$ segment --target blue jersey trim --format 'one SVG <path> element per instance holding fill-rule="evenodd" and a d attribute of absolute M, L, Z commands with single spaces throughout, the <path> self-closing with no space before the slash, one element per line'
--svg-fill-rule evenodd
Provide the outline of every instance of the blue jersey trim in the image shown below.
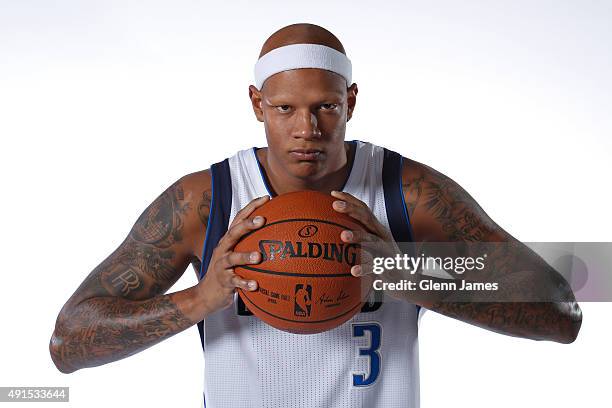
<path fill-rule="evenodd" d="M 202 256 L 201 268 L 199 276 L 200 280 L 204 278 L 209 265 L 212 254 L 222 236 L 227 232 L 231 209 L 232 187 L 229 165 L 229 161 L 227 159 L 211 166 L 211 172 L 212 194 L 207 227 Z M 204 322 L 201 321 L 197 324 L 203 350 L 204 348 Z"/>
<path fill-rule="evenodd" d="M 340 191 L 342 191 L 345 189 L 346 185 L 347 184 L 353 169 L 357 153 L 357 149 L 356 146 L 357 142 L 356 140 L 352 140 L 347 142 L 353 145 L 355 150 L 353 159 L 350 165 L 350 168 L 346 178 Z"/>
<path fill-rule="evenodd" d="M 403 170 L 403 163 L 404 157 L 400 156 L 399 176 L 398 178 L 399 182 L 400 196 L 401 194 L 404 217 L 406 221 L 410 233 L 411 241 L 415 240 L 414 239 L 413 229 L 412 228 L 408 213 L 403 190 L 403 176 L 402 178 Z M 416 308 L 417 318 L 420 311 L 421 307 L 420 305 L 416 305 L 415 304 Z"/>
<path fill-rule="evenodd" d="M 398 178 L 400 195 L 401 197 L 403 210 L 405 221 L 407 225 L 409 231 L 410 241 L 414 240 L 413 230 L 412 229 L 410 219 L 408 214 L 407 207 L 403 190 L 403 185 L 402 181 L 403 181 L 402 175 L 403 171 L 403 163 L 404 157 L 400 156 L 399 174 Z"/>
<path fill-rule="evenodd" d="M 403 157 L 399 154 L 385 148 L 382 175 L 386 212 L 392 234 L 396 242 L 401 243 L 406 243 L 413 242 L 413 232 L 407 210 L 402 184 L 402 179 Z M 415 248 L 411 245 L 404 244 L 401 248 L 403 252 L 412 253 Z M 421 307 L 419 305 L 415 305 L 417 317 Z"/>
<path fill-rule="evenodd" d="M 214 211 L 212 211 L 213 207 L 213 203 L 215 202 L 215 179 L 214 172 L 211 167 L 211 200 L 209 206 L 209 215 L 206 229 L 205 238 L 202 250 L 201 260 L 202 260 L 200 269 L 199 274 L 200 281 L 204 275 L 204 259 L 208 242 L 213 219 Z"/>
<path fill-rule="evenodd" d="M 227 159 L 219 163 L 214 164 L 211 168 L 212 184 L 212 197 L 211 201 L 209 219 L 202 256 L 202 266 L 200 275 L 200 279 L 204 277 L 209 264 L 212 253 L 218 242 L 227 231 L 231 209 L 231 200 L 232 188 L 229 167 L 229 162 Z"/>
<path fill-rule="evenodd" d="M 260 176 L 270 197 L 273 197 L 272 190 L 268 184 L 266 177 L 264 175 L 264 170 L 257 156 L 256 151 L 260 148 L 254 147 L 252 148 L 253 152 L 259 170 Z"/>
<path fill-rule="evenodd" d="M 397 153 L 384 148 L 384 158 L 382 175 L 385 203 L 387 216 L 392 234 L 394 238 L 397 242 L 413 242 L 412 233 L 403 195 L 401 171 L 402 169 L 402 157 Z"/>

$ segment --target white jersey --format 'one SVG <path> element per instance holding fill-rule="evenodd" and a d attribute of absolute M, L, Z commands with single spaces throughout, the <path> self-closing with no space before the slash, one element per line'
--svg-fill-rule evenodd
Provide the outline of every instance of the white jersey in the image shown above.
<path fill-rule="evenodd" d="M 236 294 L 234 306 L 209 315 L 199 326 L 205 358 L 204 406 L 208 408 L 274 407 L 279 408 L 323 407 L 328 408 L 385 407 L 415 408 L 419 406 L 418 328 L 418 306 L 387 297 L 382 301 L 373 298 L 352 318 L 337 328 L 318 334 L 303 335 L 284 332 L 271 327 L 248 312 L 240 298 Z M 401 156 L 387 149 L 359 141 L 352 141 L 356 146 L 354 161 L 348 178 L 343 189 L 366 203 L 380 222 L 393 233 L 396 241 L 412 241 L 412 235 L 401 188 Z M 244 150 L 211 167 L 213 186 L 211 209 L 204 247 L 200 280 L 206 270 L 213 250 L 239 210 L 253 199 L 270 193 L 255 153 L 256 148 Z M 372 292 L 381 297 L 381 292 Z"/>

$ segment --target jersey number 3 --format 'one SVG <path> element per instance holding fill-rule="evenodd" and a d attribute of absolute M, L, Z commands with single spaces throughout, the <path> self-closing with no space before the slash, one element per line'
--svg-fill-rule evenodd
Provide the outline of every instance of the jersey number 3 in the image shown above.
<path fill-rule="evenodd" d="M 358 323 L 352 325 L 352 334 L 354 338 L 359 338 L 364 337 L 366 332 L 369 332 L 369 344 L 365 347 L 359 347 L 359 357 L 363 357 L 368 359 L 368 363 L 369 368 L 367 373 L 360 373 L 352 374 L 352 384 L 356 387 L 365 387 L 374 383 L 377 379 L 381 370 L 381 356 L 379 350 L 381 345 L 382 331 L 382 327 L 376 323 Z"/>

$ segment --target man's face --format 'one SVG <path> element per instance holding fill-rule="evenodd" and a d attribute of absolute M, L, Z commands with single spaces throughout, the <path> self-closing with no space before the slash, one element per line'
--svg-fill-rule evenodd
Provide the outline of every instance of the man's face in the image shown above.
<path fill-rule="evenodd" d="M 343 163 L 338 163 L 343 154 L 346 123 L 354 104 L 354 95 L 357 90 L 348 92 L 353 98 L 347 98 L 346 82 L 342 77 L 334 73 L 319 69 L 296 69 L 276 74 L 267 79 L 259 95 L 251 88 L 251 97 L 257 118 L 264 122 L 268 146 L 268 160 L 273 162 L 294 177 L 312 180 L 317 180 L 338 169 Z"/>

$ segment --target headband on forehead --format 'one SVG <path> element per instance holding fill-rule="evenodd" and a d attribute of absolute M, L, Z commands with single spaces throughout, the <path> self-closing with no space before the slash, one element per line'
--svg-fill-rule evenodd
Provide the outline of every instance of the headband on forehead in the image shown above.
<path fill-rule="evenodd" d="M 294 69 L 309 68 L 316 68 L 330 71 L 338 74 L 345 78 L 348 88 L 351 84 L 352 68 L 351 61 L 342 53 L 332 48 L 323 45 L 315 44 L 294 44 L 277 48 L 267 53 L 260 58 L 255 65 L 255 81 L 257 89 L 261 89 L 266 79 L 275 74 L 281 72 Z"/>

